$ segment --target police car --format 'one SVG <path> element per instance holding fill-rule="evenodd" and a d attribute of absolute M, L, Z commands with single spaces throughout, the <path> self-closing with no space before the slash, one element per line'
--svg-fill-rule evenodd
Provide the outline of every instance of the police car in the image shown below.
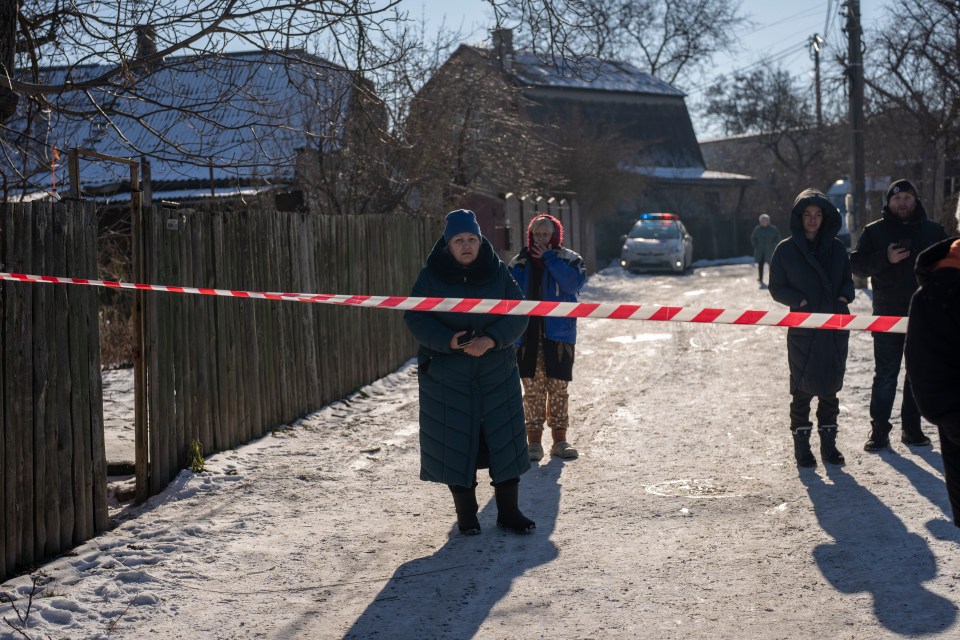
<path fill-rule="evenodd" d="M 650 270 L 668 270 L 678 273 L 686 272 L 691 266 L 693 261 L 693 239 L 677 215 L 673 213 L 643 213 L 625 237 L 622 248 L 620 264 L 625 269 L 635 273 Z"/>

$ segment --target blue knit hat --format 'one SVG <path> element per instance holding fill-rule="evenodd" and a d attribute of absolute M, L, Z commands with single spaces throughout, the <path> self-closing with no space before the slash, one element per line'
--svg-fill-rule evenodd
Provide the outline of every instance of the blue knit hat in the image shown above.
<path fill-rule="evenodd" d="M 482 236 L 481 231 L 474 212 L 469 210 L 460 209 L 446 214 L 446 225 L 443 234 L 444 239 L 447 243 L 455 236 L 463 232 L 471 233 L 479 237 Z"/>

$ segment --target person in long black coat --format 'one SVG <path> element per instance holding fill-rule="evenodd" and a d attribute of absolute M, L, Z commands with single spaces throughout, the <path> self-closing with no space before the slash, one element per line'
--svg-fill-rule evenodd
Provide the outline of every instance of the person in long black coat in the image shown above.
<path fill-rule="evenodd" d="M 790 217 L 791 236 L 778 244 L 771 259 L 769 290 L 775 300 L 790 307 L 791 311 L 817 313 L 849 313 L 849 305 L 855 294 L 850 262 L 844 245 L 836 236 L 841 227 L 840 213 L 824 194 L 814 189 L 807 189 L 797 196 Z M 799 466 L 811 467 L 817 464 L 810 447 L 812 424 L 809 416 L 813 397 L 818 397 L 817 417 L 821 457 L 830 464 L 844 464 L 844 458 L 836 446 L 839 401 L 837 395 L 843 385 L 848 347 L 849 331 L 797 328 L 789 328 L 787 334 L 788 358 L 792 399 L 790 406 L 790 427 L 793 434 L 795 458 Z"/>
<path fill-rule="evenodd" d="M 907 373 L 912 381 L 912 392 L 921 415 L 938 427 L 946 483 L 955 525 L 960 526 L 960 237 L 952 237 L 933 245 L 918 255 L 916 263 L 916 274 L 920 287 L 912 296 L 906 337 L 905 358 Z"/>
<path fill-rule="evenodd" d="M 452 493 L 460 532 L 467 535 L 479 534 L 476 472 L 480 468 L 488 468 L 494 489 L 498 513 L 497 524 L 520 533 L 535 529 L 535 523 L 524 516 L 518 506 L 519 476 L 530 468 L 515 343 L 527 326 L 527 317 L 520 316 L 418 311 L 406 311 L 404 319 L 420 345 L 417 356 L 420 410 L 421 479 L 448 485 Z M 473 211 L 459 210 L 447 214 L 444 235 L 437 241 L 410 294 L 419 297 L 503 299 L 522 300 L 522 292 L 488 240 L 483 237 Z"/>

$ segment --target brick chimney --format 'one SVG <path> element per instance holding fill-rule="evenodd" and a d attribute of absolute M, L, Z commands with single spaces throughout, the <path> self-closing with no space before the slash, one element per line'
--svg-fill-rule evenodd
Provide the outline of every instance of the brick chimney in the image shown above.
<path fill-rule="evenodd" d="M 152 26 L 148 25 L 137 25 L 134 28 L 137 39 L 135 59 L 139 60 L 157 53 L 156 32 Z"/>
<path fill-rule="evenodd" d="M 513 56 L 514 55 L 512 29 L 500 27 L 492 31 L 493 52 L 496 58 L 500 61 L 502 69 L 508 72 L 512 69 Z"/>

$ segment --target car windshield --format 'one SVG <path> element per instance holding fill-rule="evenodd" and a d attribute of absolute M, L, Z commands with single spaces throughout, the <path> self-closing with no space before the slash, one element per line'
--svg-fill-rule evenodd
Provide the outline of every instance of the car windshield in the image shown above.
<path fill-rule="evenodd" d="M 677 225 L 676 221 L 643 221 L 637 223 L 631 230 L 629 234 L 629 238 L 638 239 L 673 239 L 678 236 Z"/>

